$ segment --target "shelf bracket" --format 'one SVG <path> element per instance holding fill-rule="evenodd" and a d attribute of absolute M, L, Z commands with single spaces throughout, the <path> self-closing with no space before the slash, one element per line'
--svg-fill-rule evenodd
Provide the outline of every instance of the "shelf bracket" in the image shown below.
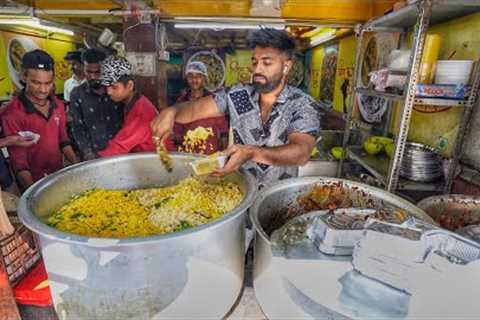
<path fill-rule="evenodd" d="M 417 80 L 423 51 L 424 44 L 432 10 L 432 4 L 431 0 L 425 0 L 419 3 L 419 10 L 420 14 L 414 29 L 414 40 L 411 58 L 410 59 L 410 73 L 407 82 L 408 84 L 405 96 L 406 97 L 401 118 L 399 130 L 396 139 L 396 144 L 394 154 L 389 168 L 386 187 L 387 191 L 392 192 L 396 190 L 398 182 L 400 168 L 404 152 L 409 129 L 413 106 L 415 98 Z"/>

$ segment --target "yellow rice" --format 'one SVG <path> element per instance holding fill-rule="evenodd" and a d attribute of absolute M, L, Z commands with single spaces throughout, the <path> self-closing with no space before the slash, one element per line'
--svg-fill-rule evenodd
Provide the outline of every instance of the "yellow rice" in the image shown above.
<path fill-rule="evenodd" d="M 204 154 L 207 147 L 207 141 L 209 137 L 214 136 L 213 128 L 205 128 L 200 126 L 192 130 L 188 130 L 184 137 L 184 139 L 181 146 L 177 149 L 182 152 L 193 153 L 197 153 Z"/>
<path fill-rule="evenodd" d="M 175 185 L 166 187 L 135 190 L 118 190 L 92 189 L 74 197 L 66 204 L 50 216 L 47 224 L 62 231 L 92 237 L 114 237 L 118 238 L 146 236 L 178 231 L 203 224 L 220 217 L 237 206 L 241 202 L 243 195 L 238 185 L 231 182 L 221 181 L 213 183 L 209 183 L 197 178 L 186 178 Z"/>

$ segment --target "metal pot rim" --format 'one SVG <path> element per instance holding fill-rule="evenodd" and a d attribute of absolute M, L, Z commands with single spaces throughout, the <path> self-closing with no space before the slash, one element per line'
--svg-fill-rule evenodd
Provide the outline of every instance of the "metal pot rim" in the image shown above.
<path fill-rule="evenodd" d="M 475 203 L 480 203 L 480 196 L 469 195 L 459 194 L 450 194 L 446 195 L 439 195 L 428 197 L 424 199 L 423 199 L 417 203 L 417 206 L 423 210 L 425 210 L 431 206 L 436 204 L 440 202 L 445 203 L 450 201 L 453 202 L 463 202 L 463 201 Z"/>
<path fill-rule="evenodd" d="M 258 213 L 260 206 L 267 197 L 281 190 L 294 186 L 312 185 L 319 182 L 341 182 L 356 187 L 368 189 L 376 193 L 385 193 L 385 190 L 362 183 L 345 179 L 330 177 L 317 176 L 315 177 L 300 177 L 279 181 L 261 190 L 255 199 L 250 209 L 250 216 L 253 225 L 257 232 L 267 243 L 271 244 L 269 236 L 265 232 L 258 218 Z M 436 224 L 421 208 L 419 208 L 414 204 L 394 194 L 389 193 L 388 197 L 393 200 L 401 202 L 408 202 L 411 207 L 419 214 L 423 215 L 427 218 L 429 218 L 433 221 L 426 221 L 431 223 Z"/>
<path fill-rule="evenodd" d="M 246 186 L 246 191 L 245 196 L 241 203 L 233 210 L 220 218 L 213 221 L 197 227 L 193 227 L 182 231 L 144 237 L 118 238 L 111 238 L 89 237 L 63 232 L 49 226 L 43 222 L 34 214 L 30 199 L 34 197 L 41 190 L 54 183 L 60 176 L 69 171 L 74 170 L 88 163 L 101 162 L 105 163 L 131 159 L 158 157 L 156 153 L 137 153 L 93 160 L 73 165 L 62 169 L 38 181 L 25 192 L 20 199 L 18 207 L 18 212 L 21 222 L 30 230 L 47 238 L 70 243 L 74 243 L 93 247 L 124 246 L 143 244 L 152 242 L 173 240 L 185 236 L 196 233 L 205 229 L 213 229 L 247 211 L 254 199 L 258 188 L 256 178 L 246 170 L 240 168 L 239 173 L 243 176 Z M 195 155 L 176 152 L 171 152 L 178 158 L 186 158 L 199 157 L 199 155 Z"/>

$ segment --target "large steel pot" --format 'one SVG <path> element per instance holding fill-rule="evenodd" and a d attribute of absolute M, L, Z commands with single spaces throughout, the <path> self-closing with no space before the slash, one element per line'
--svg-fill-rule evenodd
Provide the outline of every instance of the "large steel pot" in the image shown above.
<path fill-rule="evenodd" d="M 337 319 L 356 318 L 362 313 L 357 313 L 349 303 L 343 303 L 338 299 L 341 295 L 342 282 L 346 274 L 352 270 L 351 257 L 329 257 L 321 254 L 314 248 L 308 248 L 303 252 L 294 252 L 290 257 L 286 251 L 280 252 L 270 240 L 271 233 L 293 217 L 291 207 L 298 207 L 296 199 L 300 195 L 309 192 L 315 184 L 324 185 L 335 185 L 342 183 L 344 188 L 355 194 L 354 206 L 359 206 L 359 203 L 367 202 L 378 208 L 389 205 L 405 209 L 411 214 L 430 223 L 434 223 L 432 219 L 421 210 L 406 200 L 380 189 L 364 184 L 336 178 L 316 177 L 305 177 L 281 181 L 261 191 L 255 200 L 250 211 L 252 221 L 255 231 L 254 285 L 256 296 L 263 311 L 269 319 Z M 371 313 L 364 318 L 385 317 L 383 313 Z M 372 300 L 372 308 L 382 304 Z"/>
<path fill-rule="evenodd" d="M 133 189 L 173 184 L 192 173 L 188 164 L 195 156 L 173 154 L 174 168 L 173 173 L 166 173 L 156 154 L 136 154 L 92 161 L 64 169 L 36 183 L 21 198 L 18 211 L 22 222 L 39 236 L 43 257 L 49 277 L 55 308 L 61 319 L 155 319 L 189 318 L 219 319 L 229 311 L 241 291 L 244 272 L 244 229 L 245 213 L 252 201 L 257 188 L 255 180 L 250 174 L 242 171 L 225 178 L 239 182 L 246 196 L 238 207 L 221 218 L 209 224 L 175 233 L 141 238 L 119 239 L 92 238 L 65 233 L 47 226 L 44 222 L 53 211 L 68 201 L 71 196 L 94 187 Z"/>
<path fill-rule="evenodd" d="M 417 206 L 426 212 L 431 218 L 440 223 L 440 226 L 451 231 L 455 231 L 469 225 L 476 225 L 480 224 L 480 197 L 478 196 L 457 194 L 445 194 L 426 198 L 417 203 Z"/>

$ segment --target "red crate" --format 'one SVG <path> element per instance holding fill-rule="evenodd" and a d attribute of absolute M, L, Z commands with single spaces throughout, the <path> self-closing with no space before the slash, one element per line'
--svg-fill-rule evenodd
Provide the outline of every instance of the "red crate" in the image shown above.
<path fill-rule="evenodd" d="M 0 239 L 0 261 L 3 265 L 8 277 L 11 287 L 14 287 L 32 268 L 40 259 L 39 246 L 35 235 L 22 224 L 16 214 L 9 212 L 8 215 L 11 222 L 15 229 L 13 234 Z"/>

